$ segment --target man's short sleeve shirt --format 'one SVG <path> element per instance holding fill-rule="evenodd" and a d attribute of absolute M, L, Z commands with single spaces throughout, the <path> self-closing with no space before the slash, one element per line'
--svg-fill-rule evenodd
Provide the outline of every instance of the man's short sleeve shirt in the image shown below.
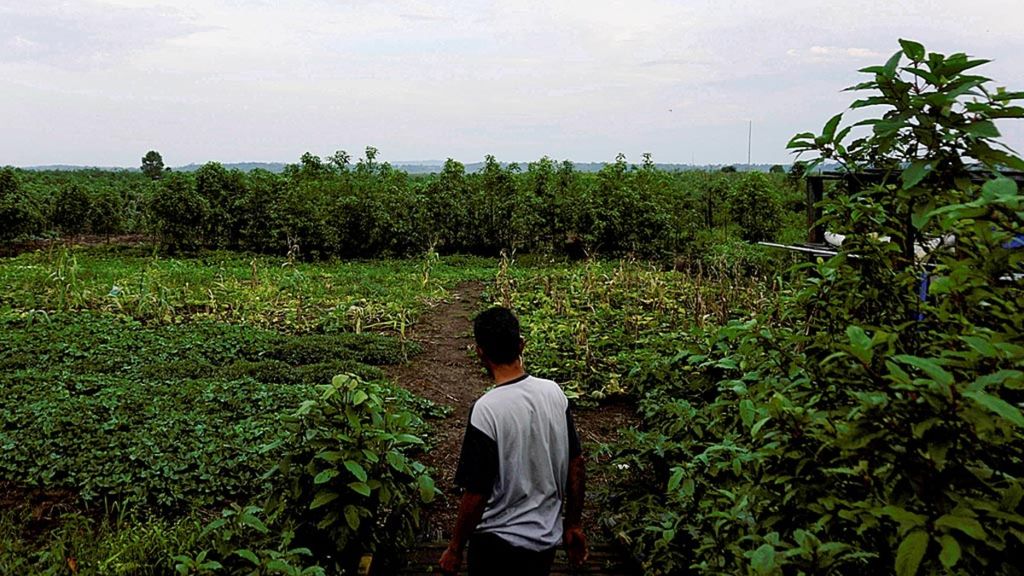
<path fill-rule="evenodd" d="M 582 452 L 566 396 L 555 382 L 526 375 L 491 390 L 478 399 L 471 411 L 455 481 L 469 491 L 488 496 L 487 506 L 476 531 L 493 533 L 516 546 L 534 550 L 545 550 L 559 545 L 562 535 L 561 508 L 567 480 L 569 460 Z"/>

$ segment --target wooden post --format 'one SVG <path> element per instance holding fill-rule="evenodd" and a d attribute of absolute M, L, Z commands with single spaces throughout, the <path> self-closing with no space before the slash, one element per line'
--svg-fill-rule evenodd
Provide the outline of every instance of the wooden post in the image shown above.
<path fill-rule="evenodd" d="M 821 244 L 825 242 L 823 226 L 817 224 L 818 220 L 822 217 L 821 208 L 816 205 L 823 200 L 824 180 L 821 176 L 807 176 L 807 189 L 806 208 L 808 232 L 806 241 L 810 244 Z"/>

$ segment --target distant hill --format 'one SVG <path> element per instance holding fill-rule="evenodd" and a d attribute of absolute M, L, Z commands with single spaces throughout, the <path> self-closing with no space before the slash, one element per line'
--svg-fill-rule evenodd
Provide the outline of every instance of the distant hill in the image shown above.
<path fill-rule="evenodd" d="M 445 161 L 431 160 L 429 161 L 401 161 L 390 163 L 394 168 L 410 174 L 419 175 L 437 173 L 442 170 Z M 89 170 L 118 171 L 139 171 L 139 168 L 85 166 L 56 164 L 25 167 L 24 170 L 39 171 L 66 171 Z M 223 163 L 224 168 L 235 169 L 245 172 L 260 169 L 275 173 L 283 172 L 288 163 L 278 162 L 240 162 L 236 163 Z M 671 172 L 700 170 L 705 171 L 718 171 L 726 165 L 703 165 L 656 163 L 658 169 Z M 573 165 L 578 172 L 593 173 L 600 171 L 606 164 L 602 162 L 577 162 Z M 768 172 L 772 164 L 755 164 L 749 165 L 738 163 L 733 165 L 738 172 L 754 171 Z M 171 171 L 194 172 L 203 165 L 193 163 L 187 165 L 171 167 Z M 468 173 L 476 173 L 484 167 L 484 162 L 474 162 L 463 165 Z M 517 163 L 525 171 L 529 162 Z M 783 168 L 788 172 L 790 164 L 782 164 Z M 511 163 L 502 161 L 501 166 L 507 167 Z"/>
<path fill-rule="evenodd" d="M 288 165 L 287 163 L 273 162 L 241 162 L 239 163 L 227 163 L 221 164 L 228 170 L 236 169 L 245 172 L 249 172 L 253 170 L 260 169 L 275 173 L 283 172 L 284 168 Z M 171 171 L 189 172 L 193 172 L 199 169 L 203 165 L 195 163 L 177 167 L 171 167 Z"/>
<path fill-rule="evenodd" d="M 130 168 L 106 166 L 91 166 L 71 165 L 58 164 L 54 165 L 46 165 L 23 167 L 22 169 L 30 171 L 74 171 L 89 170 L 110 171 L 114 172 L 121 171 L 138 171 L 138 168 Z"/>
<path fill-rule="evenodd" d="M 58 164 L 54 165 L 44 165 L 24 167 L 23 169 L 31 171 L 69 171 L 92 170 L 115 171 L 124 171 L 139 172 L 139 168 L 72 165 Z M 222 165 L 229 170 L 236 169 L 246 172 L 261 169 L 276 173 L 282 172 L 287 164 L 274 162 L 241 162 L 239 163 L 226 163 Z M 172 166 L 170 170 L 181 172 L 193 172 L 199 169 L 203 164 L 193 164 L 179 166 Z"/>

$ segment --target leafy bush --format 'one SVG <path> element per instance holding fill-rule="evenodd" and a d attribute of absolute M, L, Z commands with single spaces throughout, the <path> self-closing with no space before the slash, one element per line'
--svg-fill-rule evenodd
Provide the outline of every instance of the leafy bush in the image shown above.
<path fill-rule="evenodd" d="M 18 176 L 13 168 L 7 167 L 0 169 L 0 240 L 9 240 L 24 235 L 33 235 L 43 230 L 43 217 L 37 201 L 30 195 L 24 191 L 20 185 Z"/>
<path fill-rule="evenodd" d="M 281 488 L 273 492 L 266 507 L 274 522 L 293 527 L 300 540 L 312 549 L 317 558 L 335 557 L 343 568 L 365 550 L 390 549 L 413 536 L 413 528 L 419 524 L 420 505 L 431 501 L 438 491 L 423 465 L 412 459 L 412 454 L 424 444 L 418 434 L 424 431 L 423 420 L 410 408 L 411 395 L 404 390 L 377 382 L 366 382 L 353 375 L 339 375 L 328 385 L 318 386 L 319 396 L 305 401 L 298 410 L 283 420 L 287 434 L 272 445 L 284 451 L 285 456 L 269 478 Z"/>
<path fill-rule="evenodd" d="M 148 209 L 154 229 L 158 234 L 163 245 L 171 251 L 193 250 L 205 244 L 204 232 L 210 215 L 211 208 L 207 199 L 196 191 L 192 182 L 186 176 L 174 173 L 165 178 L 149 200 Z"/>
<path fill-rule="evenodd" d="M 778 193 L 768 176 L 754 171 L 744 174 L 730 191 L 728 202 L 731 221 L 737 225 L 742 239 L 752 242 L 775 240 L 782 225 L 782 208 Z"/>
<path fill-rule="evenodd" d="M 52 220 L 62 233 L 69 234 L 76 234 L 89 232 L 91 227 L 93 213 L 92 199 L 88 193 L 79 186 L 74 184 L 60 190 L 55 199 L 55 205 Z"/>
<path fill-rule="evenodd" d="M 292 576 L 324 576 L 325 572 L 316 562 L 311 551 L 305 547 L 293 545 L 295 534 L 290 530 L 275 531 L 264 522 L 265 516 L 263 509 L 253 505 L 243 506 L 234 504 L 222 511 L 220 517 L 208 523 L 201 533 L 201 538 L 210 542 L 211 547 L 192 554 L 177 554 L 172 558 L 176 571 L 183 576 L 190 574 L 270 574 Z"/>
<path fill-rule="evenodd" d="M 902 48 L 886 65 L 864 69 L 875 79 L 856 87 L 878 92 L 854 104 L 890 106 L 881 119 L 867 120 L 874 134 L 849 144 L 839 116 L 827 124 L 822 135 L 798 135 L 792 146 L 843 161 L 854 179 L 863 167 L 889 168 L 891 176 L 876 187 L 852 188 L 825 200 L 825 215 L 848 239 L 837 257 L 801 267 L 804 277 L 776 310 L 699 337 L 671 358 L 646 370 L 643 431 L 634 432 L 612 451 L 620 475 L 604 499 L 613 513 L 607 518 L 645 560 L 648 573 L 853 574 L 1021 574 L 1018 559 L 1024 551 L 1024 486 L 1024 419 L 1019 408 L 1024 388 L 1024 295 L 1009 275 L 1022 273 L 1022 254 L 1010 248 L 1024 218 L 1017 184 L 994 173 L 999 166 L 1024 167 L 1024 162 L 995 147 L 993 118 L 1024 116 L 1024 110 L 1008 104 L 1024 94 L 987 91 L 987 79 L 963 73 L 985 62 L 962 55 L 928 54 L 919 44 L 902 40 Z M 955 234 L 958 250 L 930 249 L 931 272 L 912 257 L 916 238 Z M 992 178 L 979 187 L 971 185 L 966 163 L 976 160 Z M 926 302 L 917 295 L 921 277 L 931 277 Z"/>

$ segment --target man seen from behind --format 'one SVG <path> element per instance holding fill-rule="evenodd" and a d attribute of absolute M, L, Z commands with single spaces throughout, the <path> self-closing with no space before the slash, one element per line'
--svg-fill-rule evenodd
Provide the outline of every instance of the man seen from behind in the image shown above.
<path fill-rule="evenodd" d="M 517 318 L 508 308 L 494 307 L 479 314 L 473 322 L 477 354 L 496 384 L 472 405 L 455 479 L 464 490 L 452 538 L 439 563 L 443 574 L 457 574 L 467 545 L 469 576 L 549 575 L 557 545 L 565 545 L 571 565 L 585 562 L 588 552 L 581 521 L 585 487 L 585 469 L 581 446 L 566 396 L 555 382 L 527 375 L 521 358 L 524 345 Z"/>

